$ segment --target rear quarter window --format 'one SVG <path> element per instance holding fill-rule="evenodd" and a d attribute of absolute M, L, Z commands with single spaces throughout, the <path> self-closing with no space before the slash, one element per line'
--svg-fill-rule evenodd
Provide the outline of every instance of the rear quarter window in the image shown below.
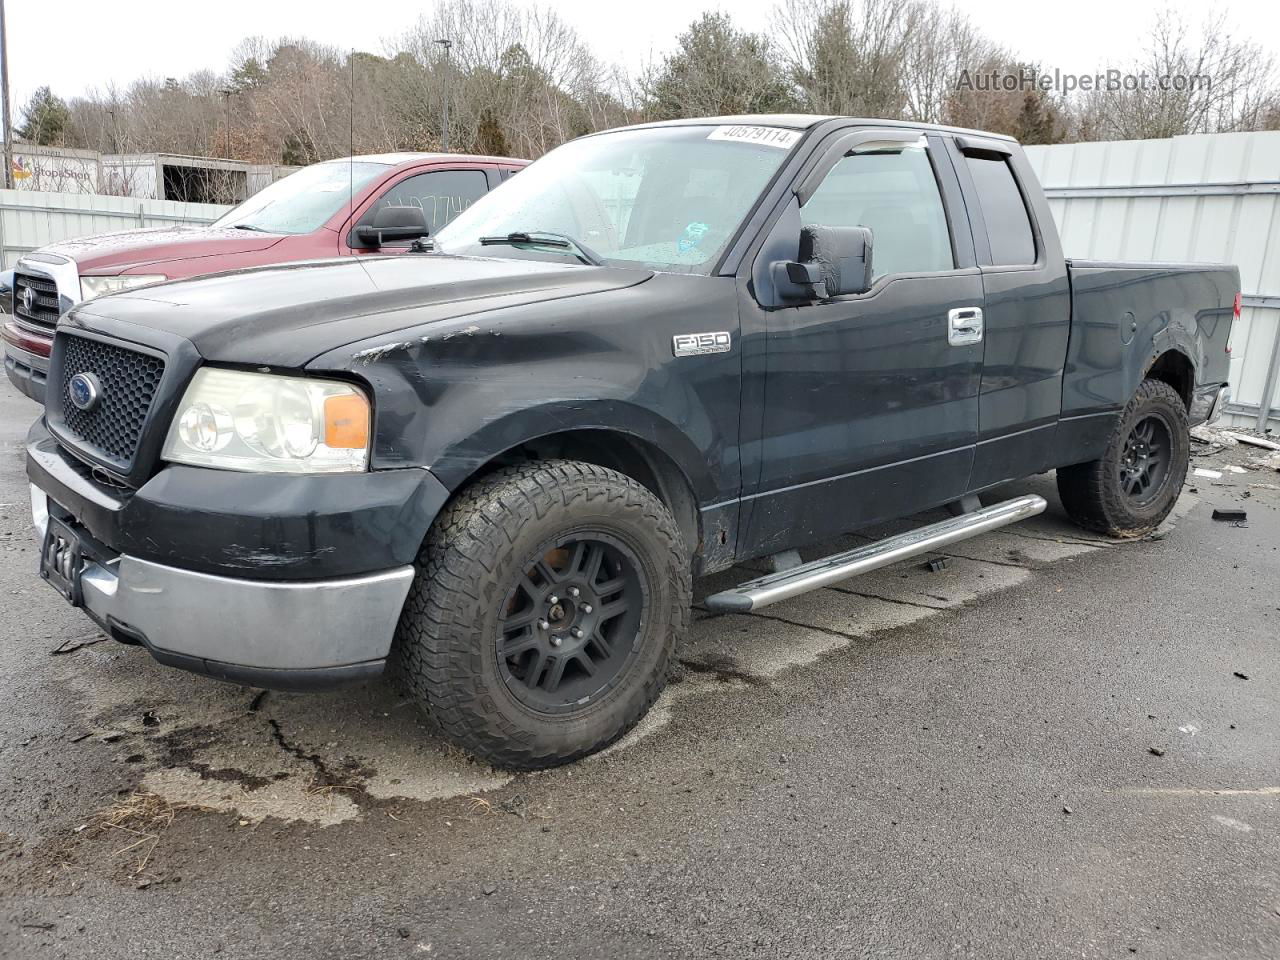
<path fill-rule="evenodd" d="M 965 155 L 966 164 L 979 199 L 991 252 L 992 265 L 1030 265 L 1036 262 L 1035 242 L 1029 215 L 1020 190 L 1006 159 Z"/>

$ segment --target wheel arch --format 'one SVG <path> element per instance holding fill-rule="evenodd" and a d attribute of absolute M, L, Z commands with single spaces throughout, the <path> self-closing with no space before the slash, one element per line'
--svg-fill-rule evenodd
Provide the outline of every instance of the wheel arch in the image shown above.
<path fill-rule="evenodd" d="M 693 479 L 669 451 L 650 439 L 615 427 L 574 427 L 533 435 L 494 453 L 475 465 L 471 471 L 450 485 L 456 492 L 500 468 L 517 463 L 551 459 L 569 459 L 617 470 L 645 486 L 670 510 L 679 528 L 690 557 L 700 554 L 702 537 L 698 496 Z"/>
<path fill-rule="evenodd" d="M 1189 411 L 1192 403 L 1195 385 L 1195 366 L 1191 358 L 1183 351 L 1175 346 L 1166 350 L 1153 359 L 1144 372 L 1142 380 L 1153 379 L 1166 383 L 1176 391 Z"/>

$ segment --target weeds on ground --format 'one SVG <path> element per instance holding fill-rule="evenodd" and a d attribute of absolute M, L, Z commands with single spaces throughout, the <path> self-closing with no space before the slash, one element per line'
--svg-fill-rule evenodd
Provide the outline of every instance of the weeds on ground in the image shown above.
<path fill-rule="evenodd" d="M 115 799 L 109 807 L 100 811 L 74 831 L 93 837 L 105 837 L 116 834 L 124 844 L 109 854 L 110 859 L 123 858 L 128 867 L 128 879 L 148 883 L 145 871 L 150 863 L 163 833 L 174 821 L 178 813 L 185 810 L 208 810 L 198 804 L 173 802 L 152 792 L 136 791 L 127 796 Z"/>

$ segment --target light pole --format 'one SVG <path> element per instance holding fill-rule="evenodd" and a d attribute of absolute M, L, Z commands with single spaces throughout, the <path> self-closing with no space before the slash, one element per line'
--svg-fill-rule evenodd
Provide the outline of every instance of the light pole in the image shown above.
<path fill-rule="evenodd" d="M 449 151 L 449 103 L 450 59 L 450 51 L 453 44 L 452 39 L 444 38 L 433 41 L 443 47 L 445 56 L 445 70 L 443 88 L 443 99 L 442 148 L 444 153 Z"/>
<path fill-rule="evenodd" d="M 223 157 L 230 160 L 231 146 L 231 137 L 229 125 L 229 99 L 234 91 L 229 88 L 221 88 L 218 92 L 223 98 L 223 138 L 224 142 L 223 151 Z"/>
<path fill-rule="evenodd" d="M 4 0 L 0 0 L 0 97 L 3 101 L 2 118 L 0 118 L 4 129 L 0 132 L 3 136 L 4 187 L 11 190 L 14 186 L 13 181 L 12 132 L 10 120 L 10 102 L 8 76 L 8 58 L 5 19 Z"/>

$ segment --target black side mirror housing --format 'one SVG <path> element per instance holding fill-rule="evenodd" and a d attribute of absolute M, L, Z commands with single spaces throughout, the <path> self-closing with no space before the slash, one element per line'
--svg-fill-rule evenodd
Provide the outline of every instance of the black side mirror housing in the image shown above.
<path fill-rule="evenodd" d="M 869 227 L 833 227 L 814 225 L 801 228 L 798 261 L 774 263 L 774 282 L 787 300 L 829 299 L 838 296 L 864 293 L 871 288 L 873 273 L 873 235 Z"/>
<path fill-rule="evenodd" d="M 0 273 L 0 312 L 7 313 L 12 316 L 14 312 L 13 294 L 14 290 L 14 270 L 7 270 Z"/>
<path fill-rule="evenodd" d="M 376 210 L 372 223 L 359 226 L 355 229 L 355 236 L 361 245 L 367 248 L 377 248 L 386 243 L 418 240 L 428 236 L 430 231 L 423 210 L 418 206 L 385 206 Z"/>

